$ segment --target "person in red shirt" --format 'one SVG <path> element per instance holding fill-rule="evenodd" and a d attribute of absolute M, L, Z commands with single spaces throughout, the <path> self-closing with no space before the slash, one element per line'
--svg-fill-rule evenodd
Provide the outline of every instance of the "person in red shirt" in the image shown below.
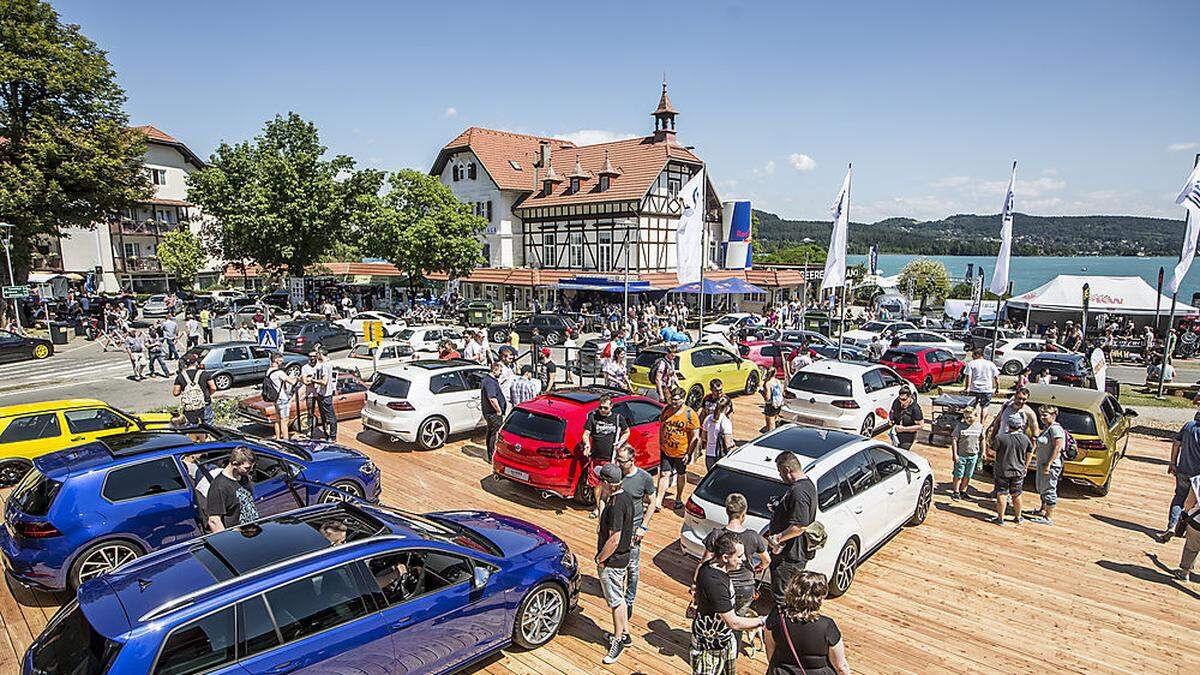
<path fill-rule="evenodd" d="M 439 360 L 450 360 L 463 358 L 460 353 L 449 340 L 442 343 L 442 344 L 439 350 Z"/>

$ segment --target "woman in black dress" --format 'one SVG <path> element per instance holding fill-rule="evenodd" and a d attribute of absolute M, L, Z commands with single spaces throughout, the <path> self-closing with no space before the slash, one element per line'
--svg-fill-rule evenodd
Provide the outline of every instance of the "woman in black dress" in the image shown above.
<path fill-rule="evenodd" d="M 828 591 L 827 579 L 822 574 L 810 571 L 803 571 L 793 576 L 786 585 L 783 600 L 772 611 L 767 621 L 765 639 L 769 661 L 767 675 L 851 675 L 840 631 L 833 619 L 819 615 L 820 606 Z"/>

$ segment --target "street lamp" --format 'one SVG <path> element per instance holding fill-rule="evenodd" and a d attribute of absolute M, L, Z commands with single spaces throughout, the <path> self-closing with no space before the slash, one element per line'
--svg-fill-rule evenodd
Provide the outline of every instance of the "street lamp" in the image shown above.
<path fill-rule="evenodd" d="M 6 256 L 7 265 L 10 282 L 10 286 L 15 286 L 15 279 L 11 262 L 11 235 L 14 225 L 10 223 L 0 222 L 0 228 L 4 228 L 3 240 Z M 13 298 L 13 305 L 14 315 L 18 328 L 22 328 L 19 305 L 17 298 Z"/>

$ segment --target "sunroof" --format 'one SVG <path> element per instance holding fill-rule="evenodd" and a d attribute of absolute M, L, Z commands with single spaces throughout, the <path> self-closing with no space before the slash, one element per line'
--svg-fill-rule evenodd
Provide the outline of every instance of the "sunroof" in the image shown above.
<path fill-rule="evenodd" d="M 566 399 L 578 403 L 589 403 L 597 401 L 602 397 L 606 395 L 610 396 L 621 393 L 617 390 L 603 387 L 583 387 L 574 389 L 554 391 L 551 395 L 556 398 Z"/>
<path fill-rule="evenodd" d="M 849 443 L 859 440 L 859 436 L 839 431 L 797 426 L 786 428 L 753 442 L 758 446 L 783 451 L 788 451 L 810 458 L 820 458 Z"/>
<path fill-rule="evenodd" d="M 437 370 L 462 366 L 463 362 L 455 360 L 438 360 L 427 359 L 423 360 L 410 361 L 407 365 L 428 370 Z"/>

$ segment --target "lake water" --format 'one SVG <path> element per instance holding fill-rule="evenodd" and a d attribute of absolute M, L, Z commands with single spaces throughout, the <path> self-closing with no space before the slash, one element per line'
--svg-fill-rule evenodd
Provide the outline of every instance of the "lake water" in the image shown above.
<path fill-rule="evenodd" d="M 1141 276 L 1153 289 L 1156 285 L 1159 266 L 1165 268 L 1165 280 L 1169 280 L 1177 257 L 1020 257 L 1014 256 L 1010 263 L 1010 280 L 1016 295 L 1035 289 L 1061 274 L 1115 276 Z M 952 278 L 964 278 L 968 264 L 973 263 L 977 268 L 982 266 L 986 273 L 985 281 L 989 280 L 995 264 L 995 256 L 920 256 L 912 254 L 879 254 L 878 269 L 882 275 L 897 275 L 910 260 L 921 257 L 944 263 Z M 1193 294 L 1200 293 L 1200 261 L 1196 261 L 1180 287 L 1179 301 L 1192 304 Z M 867 255 L 849 255 L 849 264 L 867 263 Z"/>

